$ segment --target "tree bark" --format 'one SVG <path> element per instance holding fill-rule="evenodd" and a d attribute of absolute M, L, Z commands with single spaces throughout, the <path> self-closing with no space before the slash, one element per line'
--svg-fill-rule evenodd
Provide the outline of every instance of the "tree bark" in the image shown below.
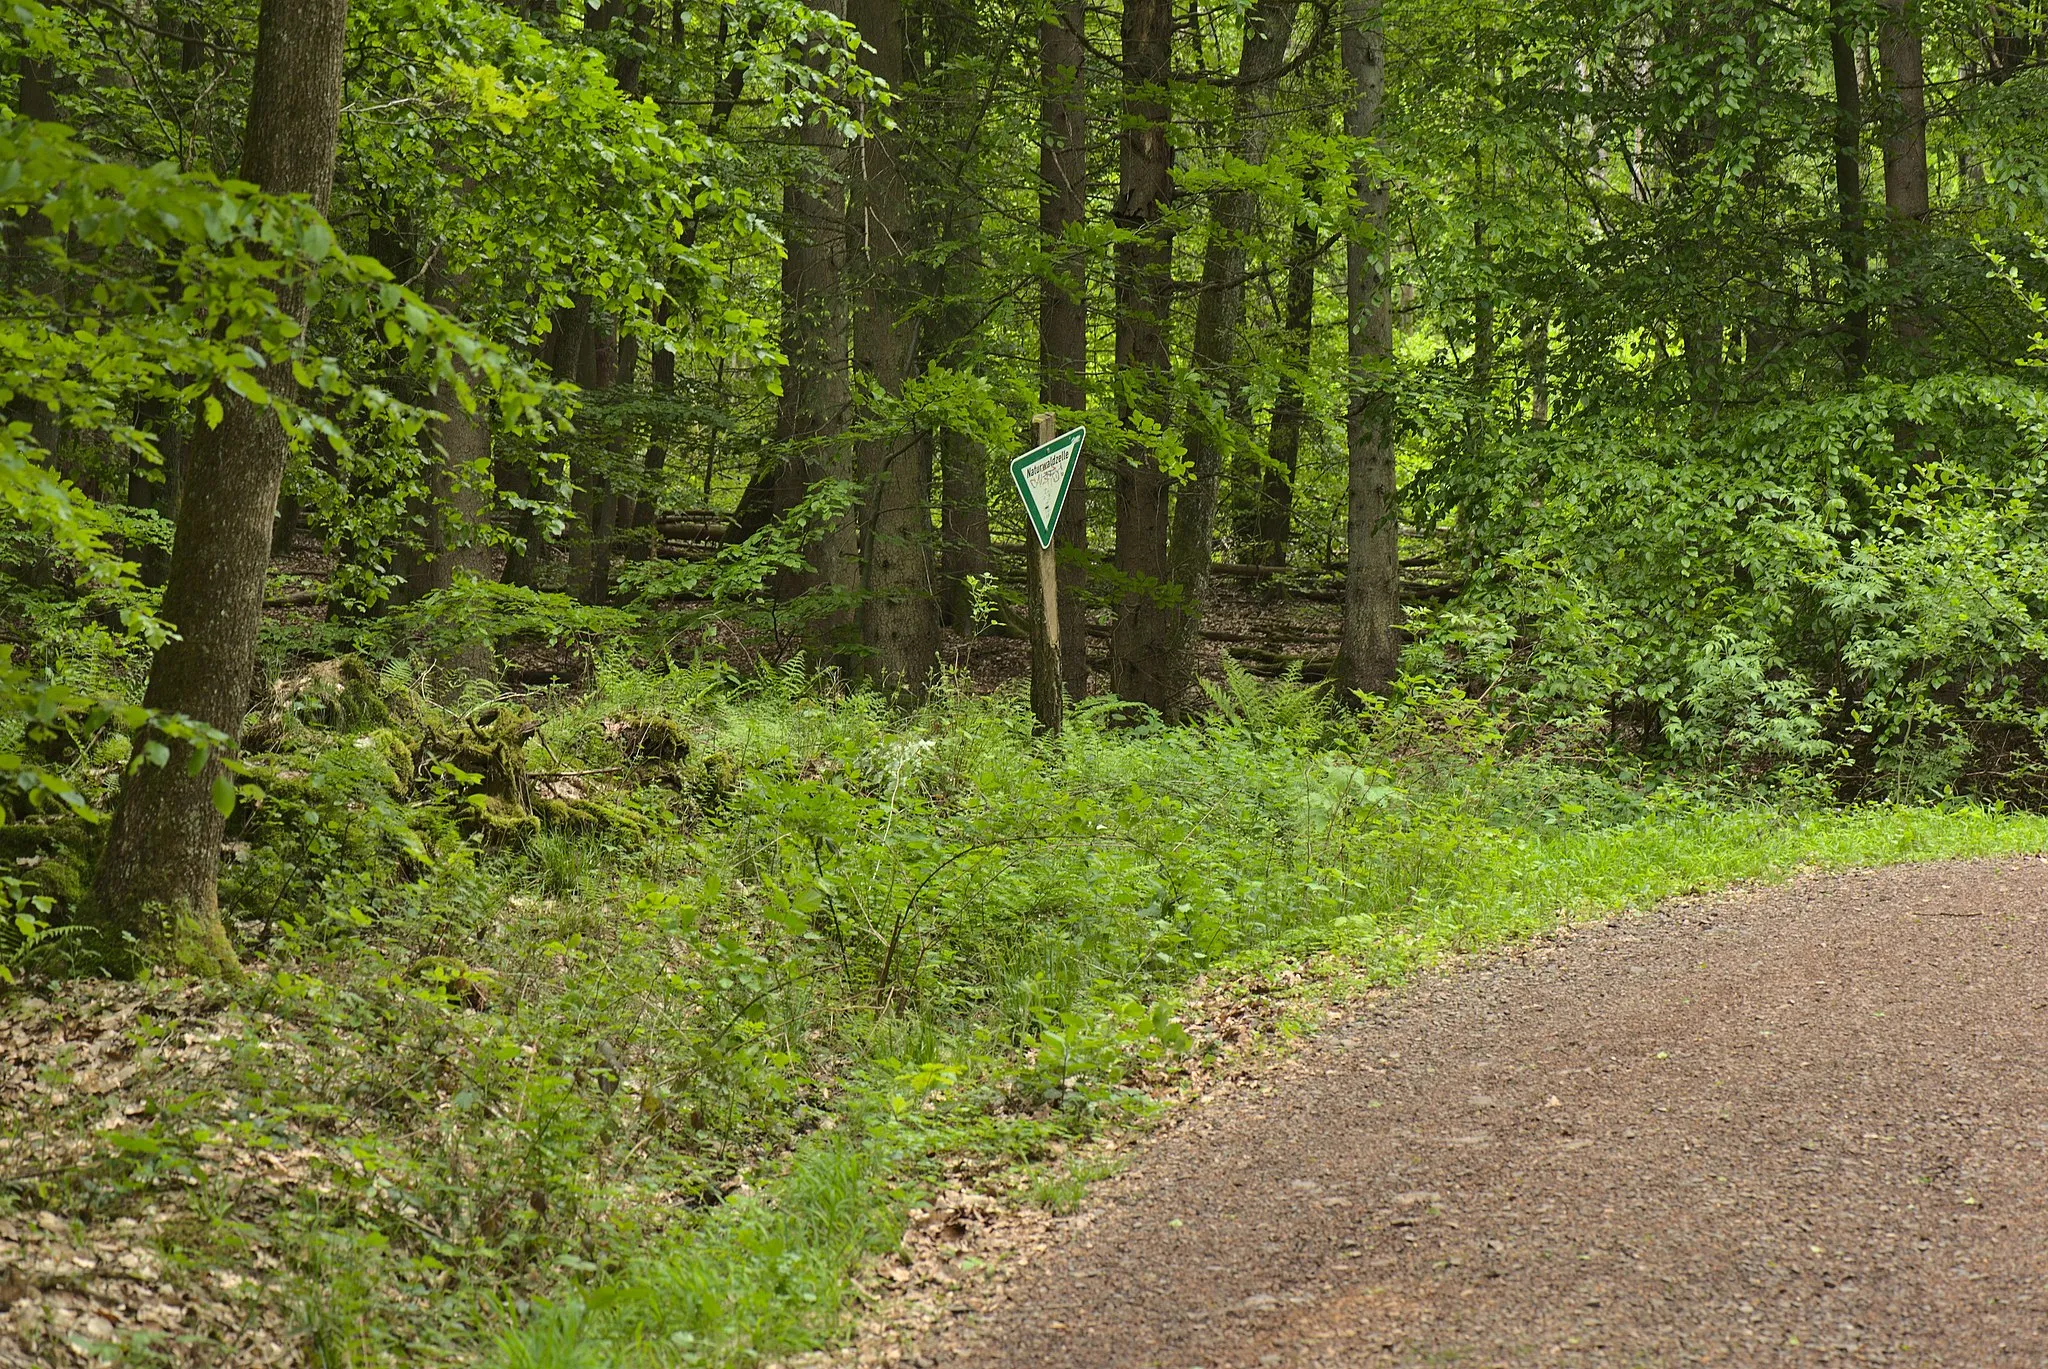
<path fill-rule="evenodd" d="M 405 578 L 392 594 L 394 603 L 413 602 L 429 594 L 453 588 L 459 576 L 489 577 L 491 554 L 481 538 L 488 514 L 492 456 L 492 434 L 488 414 L 482 411 L 481 376 L 458 360 L 457 369 L 478 400 L 479 412 L 464 410 L 451 383 L 436 386 L 429 405 L 440 418 L 420 435 L 425 454 L 428 497 L 420 513 L 424 520 L 423 545 L 404 558 Z M 435 654 L 444 678 L 440 692 L 447 697 L 457 696 L 470 681 L 493 677 L 496 667 L 493 643 L 479 634 Z"/>
<path fill-rule="evenodd" d="M 1317 237 L 1313 221 L 1304 214 L 1295 227 L 1286 290 L 1283 370 L 1270 419 L 1266 465 L 1261 474 L 1255 535 L 1263 564 L 1287 565 L 1291 540 L 1295 481 L 1298 469 L 1300 445 L 1306 418 L 1303 388 L 1311 356 Z"/>
<path fill-rule="evenodd" d="M 664 488 L 668 450 L 658 423 L 643 456 L 642 490 L 634 503 L 630 530 L 632 534 L 629 555 L 636 560 L 653 556 L 658 539 L 657 520 Z M 656 397 L 665 400 L 672 398 L 675 389 L 676 355 L 670 347 L 657 347 L 650 356 L 650 382 Z M 658 326 L 668 324 L 670 308 L 665 296 L 656 308 L 655 321 Z"/>
<path fill-rule="evenodd" d="M 568 308 L 556 310 L 539 358 L 554 379 L 578 382 L 584 348 L 591 325 L 589 297 L 578 294 Z M 532 589 L 539 587 L 542 568 L 548 557 L 537 516 L 529 510 L 518 513 L 513 525 L 514 543 L 507 553 L 500 577 L 506 585 Z M 507 463 L 498 472 L 498 486 L 520 498 L 532 499 L 536 493 L 533 474 L 524 464 Z M 544 453 L 540 459 L 553 465 L 561 459 L 552 453 Z"/>
<path fill-rule="evenodd" d="M 1893 331 L 1903 342 L 1918 339 L 1927 331 L 1916 290 L 1911 289 L 1918 251 L 1931 212 L 1927 155 L 1923 42 L 1918 16 L 1907 0 L 1880 0 L 1886 13 L 1879 30 L 1878 51 L 1890 107 L 1886 111 L 1883 157 L 1885 194 L 1893 247 L 1889 264 L 1893 274 L 1904 277 L 1909 285 L 1894 308 Z"/>
<path fill-rule="evenodd" d="M 196 433 L 161 614 L 182 634 L 156 652 L 144 698 L 153 710 L 190 717 L 237 739 L 249 704 L 272 527 L 288 452 L 287 437 L 277 416 L 220 387 L 221 423 Z M 125 972 L 156 960 L 209 976 L 239 973 L 218 911 L 218 860 L 225 819 L 210 800 L 219 760 L 194 767 L 190 750 L 180 743 L 163 766 L 141 764 L 124 781 L 88 902 L 87 919 L 103 931 L 108 967 Z M 305 195 L 324 212 L 332 185 L 341 95 L 347 0 L 263 0 L 240 176 L 270 193 Z M 266 367 L 261 381 L 275 395 L 294 397 L 297 388 L 289 362 Z M 284 292 L 278 302 L 302 322 L 308 315 L 304 296 Z"/>
<path fill-rule="evenodd" d="M 402 578 L 391 594 L 393 603 L 402 605 L 451 588 L 461 574 L 488 578 L 491 556 L 483 535 L 489 514 L 492 473 L 492 432 L 479 372 L 457 360 L 455 368 L 479 406 L 475 413 L 463 408 L 452 384 L 437 384 L 427 404 L 440 420 L 423 428 L 420 438 L 427 495 L 412 511 L 421 524 L 420 546 L 401 548 L 393 566 Z M 441 655 L 441 664 L 455 686 L 494 674 L 495 662 L 490 640 L 480 637 Z M 462 282 L 435 268 L 428 273 L 427 292 L 438 308 L 454 310 Z"/>
<path fill-rule="evenodd" d="M 1852 381 L 1867 368 L 1870 351 L 1869 309 L 1867 299 L 1867 251 L 1864 239 L 1864 207 L 1861 180 L 1861 95 L 1855 52 L 1856 37 L 1849 0 L 1830 0 L 1828 33 L 1835 95 L 1833 130 L 1839 222 L 1839 249 L 1843 268 L 1845 297 L 1842 317 L 1844 370 Z"/>
<path fill-rule="evenodd" d="M 1040 27 L 1039 52 L 1041 81 L 1039 226 L 1052 269 L 1040 282 L 1039 342 L 1041 402 L 1070 426 L 1086 408 L 1087 334 L 1086 284 L 1087 252 L 1076 236 L 1085 224 L 1087 204 L 1087 119 L 1084 32 L 1085 8 L 1080 0 L 1064 0 Z M 1087 457 L 1085 449 L 1055 530 L 1059 617 L 1073 643 L 1061 656 L 1067 694 L 1072 700 L 1087 696 L 1089 680 L 1082 592 L 1087 581 Z"/>
<path fill-rule="evenodd" d="M 939 618 L 931 513 L 932 445 L 922 428 L 881 433 L 858 441 L 856 454 L 863 490 L 860 622 L 863 676 L 882 693 L 921 700 L 937 661 Z M 911 308 L 911 206 L 900 131 L 873 130 L 859 148 L 853 238 L 861 285 L 853 332 L 854 363 L 886 396 L 897 397 L 916 369 L 918 322 Z M 901 0 L 851 0 L 850 15 L 866 43 L 863 66 L 894 89 L 903 90 L 906 76 L 905 25 Z"/>
<path fill-rule="evenodd" d="M 1195 376 L 1213 395 L 1210 415 L 1191 415 L 1185 426 L 1191 478 L 1176 496 L 1169 554 L 1169 578 L 1177 593 L 1168 611 L 1169 649 L 1165 694 L 1177 707 L 1161 709 L 1171 718 L 1192 689 L 1203 607 L 1207 597 L 1213 538 L 1224 452 L 1243 409 L 1243 381 L 1235 356 L 1245 310 L 1244 280 L 1248 243 L 1256 224 L 1257 194 L 1252 188 L 1232 186 L 1216 193 L 1207 241 L 1190 358 Z M 1231 120 L 1233 155 L 1248 167 L 1262 166 L 1269 137 L 1270 92 L 1285 57 L 1300 0 L 1256 0 L 1246 15 Z"/>
<path fill-rule="evenodd" d="M 850 319 L 845 277 L 847 255 L 844 141 L 834 112 L 825 109 L 809 115 L 797 129 L 797 144 L 814 155 L 785 184 L 783 194 L 785 253 L 781 269 L 781 346 L 787 359 L 774 436 L 786 454 L 774 477 L 774 509 L 788 512 L 819 481 L 851 479 L 854 462 L 847 433 L 850 404 Z M 857 523 L 847 518 L 823 527 L 808 545 L 809 571 L 777 576 L 777 593 L 785 600 L 813 590 L 851 591 L 857 568 Z M 805 626 L 807 641 L 820 661 L 835 658 L 844 647 L 852 615 L 836 609 L 814 616 Z M 829 0 L 816 8 L 844 19 L 846 0 Z"/>
<path fill-rule="evenodd" d="M 570 498 L 571 520 L 567 538 L 568 567 L 566 591 L 580 602 L 595 603 L 593 574 L 598 527 L 610 489 L 601 451 L 591 445 L 591 433 L 579 433 L 570 460 L 571 494 Z M 610 388 L 616 369 L 617 343 L 616 324 L 589 327 L 585 332 L 574 379 L 584 394 L 594 396 Z"/>
<path fill-rule="evenodd" d="M 1173 632 L 1168 566 L 1170 484 L 1151 436 L 1137 427 L 1142 418 L 1163 437 L 1170 418 L 1170 331 L 1173 229 L 1166 215 L 1173 194 L 1168 98 L 1173 20 L 1171 0 L 1126 0 L 1122 13 L 1123 117 L 1119 137 L 1119 184 L 1114 213 L 1116 225 L 1128 237 L 1116 247 L 1116 352 L 1119 412 L 1125 430 L 1138 433 L 1117 469 L 1117 569 L 1126 582 L 1111 640 L 1111 687 L 1123 699 L 1147 704 L 1167 716 L 1177 711 L 1180 700 L 1170 694 Z"/>
<path fill-rule="evenodd" d="M 1390 192 L 1361 160 L 1353 172 L 1359 215 L 1347 245 L 1347 308 L 1350 393 L 1347 408 L 1347 563 L 1342 625 L 1335 675 L 1343 697 L 1381 690 L 1394 678 L 1399 666 L 1399 527 L 1388 376 L 1392 358 L 1392 325 L 1383 240 Z M 1346 134 L 1356 140 L 1372 139 L 1377 129 L 1384 86 L 1384 36 L 1380 26 L 1380 0 L 1350 0 L 1341 41 L 1343 60 L 1353 100 L 1346 112 Z"/>

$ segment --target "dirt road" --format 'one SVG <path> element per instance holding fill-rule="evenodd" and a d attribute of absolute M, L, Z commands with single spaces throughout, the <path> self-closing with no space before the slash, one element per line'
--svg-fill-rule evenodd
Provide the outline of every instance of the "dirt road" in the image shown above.
<path fill-rule="evenodd" d="M 2048 862 L 1932 865 L 1809 879 L 1584 930 L 1561 944 L 1430 982 L 1325 1034 L 1260 1094 L 1221 1099 L 1154 1144 L 1069 1224 L 1052 1249 L 918 1350 L 920 1361 L 989 1369 L 1401 1365 L 1859 1365 L 2048 1366 Z"/>

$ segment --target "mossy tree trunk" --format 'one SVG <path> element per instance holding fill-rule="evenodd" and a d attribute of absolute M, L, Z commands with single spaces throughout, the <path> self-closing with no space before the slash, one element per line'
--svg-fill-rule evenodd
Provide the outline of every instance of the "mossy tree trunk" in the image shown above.
<path fill-rule="evenodd" d="M 218 393 L 222 421 L 195 433 L 162 609 L 181 634 L 158 651 L 152 663 L 144 702 L 155 711 L 184 715 L 237 738 L 248 707 L 273 524 L 288 451 L 287 437 L 274 410 L 250 404 L 224 387 Z M 199 974 L 233 975 L 238 968 L 216 905 L 218 860 L 225 819 L 210 799 L 219 759 L 194 767 L 190 750 L 179 744 L 164 765 L 141 765 L 124 782 L 87 907 L 87 918 L 106 934 L 109 969 L 128 972 L 147 962 L 166 962 Z M 305 195 L 324 211 L 333 181 L 348 0 L 263 0 L 241 175 L 269 193 Z M 290 365 L 266 369 L 261 381 L 274 395 L 296 394 Z M 303 296 L 287 294 L 279 301 L 303 322 L 308 312 Z"/>
<path fill-rule="evenodd" d="M 1346 694 L 1384 690 L 1399 667 L 1399 523 L 1388 369 L 1392 363 L 1392 332 L 1385 241 L 1389 188 L 1362 157 L 1354 169 L 1358 216 L 1347 245 L 1347 353 L 1351 372 L 1347 411 L 1347 564 L 1341 638 L 1336 665 L 1337 686 Z M 1385 45 L 1379 0 L 1350 0 L 1341 41 L 1343 61 L 1351 87 L 1352 103 L 1346 114 L 1346 134 L 1362 145 L 1377 133 L 1384 84 Z M 1491 337 L 1491 317 L 1478 320 L 1481 336 Z"/>
<path fill-rule="evenodd" d="M 939 623 L 931 507 L 933 446 L 927 433 L 917 429 L 878 433 L 855 444 L 863 494 L 860 623 L 863 675 L 882 692 L 920 700 L 937 663 Z M 904 162 L 904 131 L 878 127 L 858 148 L 851 249 L 857 258 L 860 289 L 852 332 L 854 364 L 883 394 L 896 397 L 920 369 L 911 244 L 916 232 Z M 849 15 L 864 37 L 863 66 L 894 89 L 903 89 L 908 74 L 906 20 L 901 0 L 851 0 Z"/>

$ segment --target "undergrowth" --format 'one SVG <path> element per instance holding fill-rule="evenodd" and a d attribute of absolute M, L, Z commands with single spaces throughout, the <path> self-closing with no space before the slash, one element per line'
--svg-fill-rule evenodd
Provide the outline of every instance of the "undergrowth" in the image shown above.
<path fill-rule="evenodd" d="M 149 1104 L 107 1126 L 90 1090 L 4 1125 L 71 1129 L 78 1164 L 0 1178 L 0 1209 L 37 1207 L 90 1223 L 156 1214 L 159 1243 L 182 1268 L 264 1270 L 312 1364 L 744 1365 L 828 1341 L 842 1325 L 860 1263 L 897 1243 L 906 1211 L 952 1174 L 1041 1165 L 1073 1140 L 1151 1108 L 1141 1080 L 1195 1046 L 1176 1014 L 1190 987 L 1310 968 L 1297 995 L 1398 980 L 1429 961 L 1528 936 L 1564 918 L 1797 869 L 2040 849 L 2043 820 L 1969 805 L 1833 809 L 1788 791 L 1654 775 L 1552 749 L 1508 750 L 1499 721 L 1458 693 L 1424 689 L 1358 717 L 1336 713 L 1310 689 L 1232 677 L 1201 724 L 1167 729 L 1084 704 L 1057 742 L 1035 741 L 1018 700 L 946 690 L 909 715 L 791 669 L 740 679 L 713 668 L 638 669 L 608 660 L 590 691 L 449 713 L 407 670 L 391 668 L 273 720 L 238 809 L 224 900 L 252 973 L 204 1009 L 221 1064 L 202 1070 L 171 1047 L 185 1022 L 136 1013 L 122 1049 Z M 49 972 L 63 892 L 22 888 L 12 953 L 32 991 Z M 523 765 L 532 814 L 492 810 L 477 766 Z M 232 1157 L 290 1156 L 293 1179 L 251 1186 Z M 1043 1201 L 1072 1203 L 1074 1182 L 1050 1167 L 1037 1187 Z M 177 1359 L 175 1338 L 120 1352 Z"/>

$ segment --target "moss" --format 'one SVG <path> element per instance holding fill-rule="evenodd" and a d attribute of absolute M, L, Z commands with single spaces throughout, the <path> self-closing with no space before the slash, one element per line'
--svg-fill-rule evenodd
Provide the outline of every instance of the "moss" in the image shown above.
<path fill-rule="evenodd" d="M 159 931 L 144 954 L 152 963 L 161 964 L 199 978 L 241 981 L 244 974 L 217 912 L 196 911 L 182 899 L 169 909 L 153 904 L 150 912 L 156 915 Z"/>
<path fill-rule="evenodd" d="M 531 812 L 507 800 L 486 794 L 473 794 L 464 804 L 458 824 L 465 833 L 479 837 L 485 846 L 494 848 L 518 845 L 538 834 L 541 828 L 540 820 Z"/>
<path fill-rule="evenodd" d="M 419 742 L 394 728 L 381 728 L 356 739 L 354 744 L 357 749 L 371 753 L 390 771 L 387 786 L 394 797 L 403 798 L 410 793 L 418 762 Z"/>
<path fill-rule="evenodd" d="M 360 657 L 352 655 L 313 665 L 299 675 L 280 681 L 273 692 L 280 710 L 303 723 L 341 732 L 388 725 L 392 715 L 380 692 L 376 675 Z"/>
<path fill-rule="evenodd" d="M 702 811 L 709 813 L 717 812 L 745 786 L 745 772 L 742 763 L 729 753 L 717 752 L 705 757 L 700 773 L 690 789 Z"/>
<path fill-rule="evenodd" d="M 28 896 L 49 898 L 61 910 L 72 913 L 83 905 L 104 838 L 102 831 L 78 818 L 62 818 L 43 822 L 19 822 L 0 824 L 0 873 L 19 880 Z"/>
<path fill-rule="evenodd" d="M 528 711 L 514 707 L 491 707 L 469 718 L 445 723 L 430 723 L 418 753 L 421 765 L 438 762 L 475 779 L 462 781 L 476 792 L 507 802 L 524 812 L 530 805 L 531 798 L 523 745 L 539 728 L 538 720 Z"/>
<path fill-rule="evenodd" d="M 606 719 L 603 724 L 604 734 L 619 748 L 627 763 L 677 763 L 688 757 L 690 746 L 688 735 L 677 723 L 662 715 L 630 711 Z"/>
<path fill-rule="evenodd" d="M 573 832 L 590 832 L 619 828 L 637 831 L 644 830 L 648 824 L 641 816 L 620 806 L 585 798 L 570 799 L 546 798 L 535 802 L 533 811 L 543 826 L 550 830 Z"/>

